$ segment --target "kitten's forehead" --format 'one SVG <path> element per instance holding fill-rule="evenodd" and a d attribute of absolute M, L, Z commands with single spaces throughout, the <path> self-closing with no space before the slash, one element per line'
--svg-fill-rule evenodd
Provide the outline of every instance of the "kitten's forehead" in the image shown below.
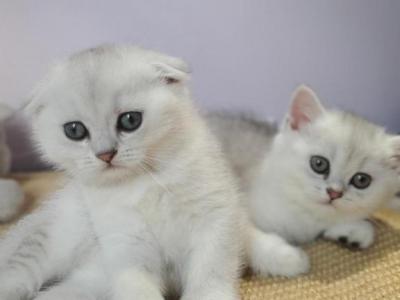
<path fill-rule="evenodd" d="M 95 50 L 87 50 L 77 54 L 56 66 L 51 74 L 50 78 L 44 91 L 41 96 L 47 99 L 46 103 L 60 113 L 72 114 L 81 111 L 85 111 L 86 115 L 91 113 L 99 115 L 106 114 L 118 108 L 119 101 L 128 95 L 132 95 L 138 92 L 143 92 L 153 85 L 156 72 L 149 61 L 131 53 L 124 54 L 113 48 L 104 50 L 96 48 Z"/>
<path fill-rule="evenodd" d="M 165 96 L 171 95 L 179 92 L 179 97 L 183 95 L 190 95 L 185 82 L 189 78 L 187 65 L 183 60 L 153 51 L 133 46 L 127 46 L 109 45 L 82 51 L 53 67 L 44 79 L 33 90 L 30 103 L 26 106 L 26 112 L 36 117 L 44 109 L 57 106 L 61 111 L 65 106 L 67 112 L 71 106 L 80 107 L 87 110 L 87 105 L 97 106 L 105 108 L 109 105 L 125 95 L 136 100 L 138 94 L 142 97 L 150 92 L 164 92 Z M 170 87 L 169 83 L 179 83 Z"/>
<path fill-rule="evenodd" d="M 332 111 L 334 112 L 329 112 L 315 124 L 315 129 L 320 138 L 348 151 L 353 151 L 364 152 L 370 154 L 379 150 L 382 145 L 386 140 L 386 135 L 384 129 L 354 115 L 347 113 Z"/>
<path fill-rule="evenodd" d="M 127 93 L 142 88 L 154 78 L 155 71 L 151 68 L 151 65 L 139 60 L 132 58 L 126 59 L 112 52 L 100 55 L 98 54 L 86 54 L 71 59 L 66 63 L 65 70 L 65 76 L 62 76 L 61 80 L 64 80 L 65 84 L 77 88 L 84 98 L 94 101 L 103 97 L 110 97 L 117 94 Z"/>
<path fill-rule="evenodd" d="M 386 152 L 385 147 L 387 140 L 387 135 L 384 129 L 365 120 L 351 114 L 341 112 L 329 111 L 322 117 L 310 128 L 312 141 L 318 140 L 320 142 L 313 146 L 322 151 L 321 155 L 326 155 L 332 162 L 332 169 L 340 169 L 342 173 L 361 171 L 361 169 L 367 169 L 376 168 L 373 166 L 383 165 L 386 158 Z"/>

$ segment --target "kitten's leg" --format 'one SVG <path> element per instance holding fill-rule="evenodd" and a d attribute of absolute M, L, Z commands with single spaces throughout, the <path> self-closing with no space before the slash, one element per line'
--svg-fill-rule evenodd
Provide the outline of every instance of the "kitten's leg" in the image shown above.
<path fill-rule="evenodd" d="M 241 249 L 238 235 L 240 235 L 239 230 L 235 230 L 235 225 L 227 226 L 219 224 L 213 228 L 207 223 L 208 229 L 201 233 L 193 234 L 192 241 L 189 246 L 187 261 L 183 267 L 182 273 L 183 277 L 182 281 L 183 287 L 183 291 L 182 300 L 236 300 L 240 299 L 238 291 L 239 284 L 238 280 L 241 262 Z"/>
<path fill-rule="evenodd" d="M 64 273 L 71 267 L 72 261 L 78 255 L 71 250 L 83 239 L 81 235 L 85 232 L 84 227 L 78 219 L 70 216 L 75 215 L 77 211 L 64 204 L 69 202 L 60 201 L 48 203 L 45 207 L 24 218 L 13 228 L 8 233 L 0 242 L 0 299 L 5 300 L 9 300 L 30 299 L 35 296 L 43 284 L 54 277 Z M 62 204 L 59 208 L 58 204 Z"/>
<path fill-rule="evenodd" d="M 142 268 L 135 268 L 133 267 L 119 272 L 115 277 L 112 289 L 112 295 L 111 299 L 116 300 L 164 300 L 162 293 L 161 288 L 160 280 L 158 279 L 158 275 L 150 273 Z"/>
<path fill-rule="evenodd" d="M 161 254 L 157 240 L 147 226 L 140 213 L 127 209 L 129 210 L 118 210 L 111 215 L 118 215 L 118 218 L 106 219 L 102 218 L 102 227 L 97 230 L 101 231 L 99 241 L 107 274 L 110 278 L 111 290 L 111 297 L 108 299 L 117 300 L 163 300 L 162 292 L 163 288 L 161 269 Z"/>
<path fill-rule="evenodd" d="M 90 254 L 90 257 L 86 258 L 86 264 L 73 271 L 71 274 L 60 283 L 54 286 L 52 286 L 47 290 L 40 292 L 38 296 L 33 299 L 38 300 L 94 300 L 109 299 L 110 286 L 109 281 L 104 271 L 102 263 L 98 255 Z"/>
<path fill-rule="evenodd" d="M 364 249 L 369 247 L 373 243 L 374 239 L 374 230 L 373 226 L 369 221 L 365 220 L 359 220 L 354 222 L 339 224 L 330 228 L 324 232 L 323 237 L 327 239 L 337 241 L 342 244 L 353 249 Z"/>
<path fill-rule="evenodd" d="M 42 265 L 48 253 L 47 240 L 49 233 L 45 225 L 45 220 L 47 216 L 47 211 L 41 211 L 33 215 L 27 217 L 15 226 L 0 242 L 0 299 L 11 300 L 18 300 L 33 297 L 46 279 Z"/>
<path fill-rule="evenodd" d="M 291 245 L 281 237 L 273 233 L 266 233 L 252 226 L 250 227 L 250 238 L 248 244 L 247 252 L 249 264 L 253 272 L 257 273 L 263 276 L 269 276 L 267 275 L 293 277 L 308 272 L 310 265 L 308 256 L 301 248 Z"/>

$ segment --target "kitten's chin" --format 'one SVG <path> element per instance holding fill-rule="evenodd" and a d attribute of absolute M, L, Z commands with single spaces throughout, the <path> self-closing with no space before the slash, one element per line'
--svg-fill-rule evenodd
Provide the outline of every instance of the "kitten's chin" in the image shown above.
<path fill-rule="evenodd" d="M 132 168 L 113 165 L 105 166 L 98 170 L 89 174 L 79 174 L 78 177 L 85 183 L 91 185 L 97 185 L 102 186 L 113 185 L 127 181 L 140 175 L 141 171 L 137 168 Z"/>
<path fill-rule="evenodd" d="M 325 215 L 326 217 L 334 219 L 345 219 L 349 218 L 351 219 L 355 217 L 364 217 L 368 215 L 368 214 L 361 210 L 357 208 L 351 207 L 349 207 L 346 205 L 337 200 L 336 201 L 332 201 L 324 199 L 324 200 L 317 201 L 316 205 L 315 206 L 320 212 L 321 213 Z"/>

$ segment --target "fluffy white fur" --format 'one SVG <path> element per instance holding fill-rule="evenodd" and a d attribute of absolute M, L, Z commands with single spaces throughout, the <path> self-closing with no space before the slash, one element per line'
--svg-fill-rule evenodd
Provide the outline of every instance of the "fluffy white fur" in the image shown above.
<path fill-rule="evenodd" d="M 24 195 L 22 190 L 17 182 L 13 180 L 9 179 L 0 179 L 0 222 L 5 222 L 9 221 L 17 215 L 24 199 Z M 5 120 L 9 118 L 14 111 L 4 104 L 0 103 L 0 175 L 3 176 L 9 172 L 11 164 L 11 152 L 7 143 L 6 136 L 4 128 L 4 124 Z"/>
<path fill-rule="evenodd" d="M 398 187 L 397 173 L 400 165 L 400 137 L 385 133 L 384 129 L 351 114 L 325 109 L 311 89 L 303 86 L 296 90 L 288 115 L 280 131 L 276 135 L 268 124 L 230 117 L 210 117 L 209 122 L 223 143 L 225 151 L 241 178 L 243 189 L 247 193 L 249 210 L 251 218 L 260 230 L 254 228 L 250 248 L 250 259 L 252 268 L 262 274 L 292 276 L 307 272 L 309 264 L 307 255 L 296 245 L 314 240 L 320 235 L 328 239 L 338 241 L 352 248 L 366 248 L 372 244 L 374 239 L 373 226 L 365 219 L 377 209 L 383 206 L 393 197 Z M 315 155 L 323 156 L 330 161 L 330 171 L 327 176 L 318 174 L 310 168 L 310 158 Z M 372 184 L 365 189 L 358 189 L 350 183 L 352 177 L 359 172 L 364 172 L 372 177 Z M 335 200 L 331 200 L 327 192 L 328 187 L 343 192 L 343 196 Z M 264 151 L 262 155 L 257 155 L 251 148 L 253 144 Z M 249 150 L 237 151 L 244 148 Z"/>
<path fill-rule="evenodd" d="M 237 280 L 239 273 L 241 249 L 242 212 L 232 174 L 226 166 L 217 143 L 192 105 L 187 85 L 187 67 L 181 60 L 150 51 L 128 46 L 105 46 L 78 53 L 55 67 L 35 91 L 28 109 L 33 118 L 34 136 L 45 158 L 68 174 L 67 182 L 42 209 L 24 219 L 0 242 L 0 299 L 8 300 L 27 299 L 77 299 L 160 300 L 171 294 L 177 294 L 184 300 L 238 300 Z M 128 111 L 143 111 L 143 124 L 132 133 L 117 132 L 116 126 L 118 115 Z M 72 141 L 64 135 L 63 124 L 73 121 L 83 121 L 91 136 L 81 141 Z M 110 165 L 97 158 L 96 154 L 113 148 L 119 150 Z"/>

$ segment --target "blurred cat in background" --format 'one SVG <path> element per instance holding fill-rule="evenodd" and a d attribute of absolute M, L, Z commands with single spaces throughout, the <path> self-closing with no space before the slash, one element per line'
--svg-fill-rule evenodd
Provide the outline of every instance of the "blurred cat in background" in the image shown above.
<path fill-rule="evenodd" d="M 15 180 L 2 178 L 0 180 L 0 222 L 5 222 L 9 221 L 17 215 L 24 199 L 24 195 L 22 190 L 19 185 Z M 0 102 L 0 176 L 5 176 L 9 172 L 11 165 L 11 152 L 7 143 L 6 135 L 4 127 L 4 122 L 13 114 L 13 110 L 6 105 Z"/>
<path fill-rule="evenodd" d="M 309 87 L 301 86 L 295 92 L 287 116 L 279 131 L 269 124 L 242 117 L 220 114 L 210 114 L 207 119 L 223 145 L 223 149 L 242 182 L 242 187 L 247 196 L 250 217 L 256 226 L 249 252 L 250 263 L 253 269 L 264 275 L 277 275 L 292 276 L 306 272 L 309 268 L 308 257 L 298 244 L 309 242 L 320 236 L 340 243 L 352 248 L 368 248 L 374 241 L 374 228 L 367 218 L 391 199 L 398 189 L 397 173 L 400 166 L 400 137 L 386 133 L 384 129 L 352 114 L 339 111 L 329 110 L 322 106 L 315 93 Z"/>

